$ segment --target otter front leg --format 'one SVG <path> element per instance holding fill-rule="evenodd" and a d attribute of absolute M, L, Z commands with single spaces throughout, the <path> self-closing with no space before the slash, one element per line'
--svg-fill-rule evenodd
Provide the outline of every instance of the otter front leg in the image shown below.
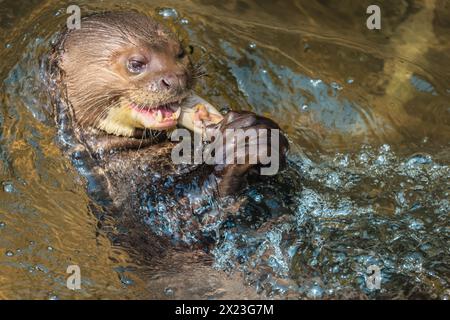
<path fill-rule="evenodd" d="M 232 111 L 224 116 L 217 111 L 213 106 L 203 99 L 194 94 L 185 101 L 179 120 L 179 124 L 200 135 L 208 141 L 213 142 L 207 146 L 206 153 L 212 155 L 208 163 L 214 165 L 214 173 L 217 178 L 220 197 L 234 194 L 244 188 L 249 173 L 255 173 L 265 175 L 275 175 L 280 168 L 284 167 L 289 144 L 279 127 L 274 121 L 251 112 L 242 111 L 240 112 Z"/>

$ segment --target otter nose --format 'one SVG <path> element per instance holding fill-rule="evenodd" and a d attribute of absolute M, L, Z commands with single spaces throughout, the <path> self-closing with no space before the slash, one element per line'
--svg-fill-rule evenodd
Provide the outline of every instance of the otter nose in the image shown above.
<path fill-rule="evenodd" d="M 163 76 L 159 81 L 159 86 L 161 90 L 181 90 L 185 89 L 187 80 L 187 78 L 185 74 L 179 74 L 171 73 L 173 74 L 168 74 Z"/>

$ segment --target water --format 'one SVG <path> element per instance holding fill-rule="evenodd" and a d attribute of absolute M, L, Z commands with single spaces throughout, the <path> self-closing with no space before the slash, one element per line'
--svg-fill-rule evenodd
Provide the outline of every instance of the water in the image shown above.
<path fill-rule="evenodd" d="M 193 58 L 207 60 L 208 76 L 198 83 L 196 90 L 218 107 L 251 110 L 275 119 L 286 132 L 291 142 L 289 169 L 278 177 L 255 184 L 247 190 L 238 211 L 210 229 L 215 241 L 207 250 L 183 249 L 167 245 L 162 253 L 147 258 L 137 251 L 115 244 L 99 221 L 103 209 L 88 196 L 83 178 L 58 147 L 39 59 L 48 49 L 52 37 L 66 19 L 64 1 L 3 1 L 0 11 L 0 74 L 2 82 L 0 93 L 0 298 L 31 298 L 54 299 L 77 298 L 257 298 L 266 297 L 304 299 L 369 298 L 429 298 L 446 299 L 450 296 L 449 275 L 450 228 L 449 224 L 450 58 L 450 8 L 444 0 L 382 5 L 383 23 L 381 31 L 368 31 L 365 26 L 365 9 L 371 2 L 330 1 L 325 5 L 308 1 L 274 2 L 200 1 L 135 1 L 127 7 L 153 15 L 173 28 L 194 47 Z M 82 290 L 73 291 L 66 288 L 67 266 L 79 264 L 82 274 Z M 78 1 L 83 12 L 106 9 L 124 9 L 122 2 Z M 380 289 L 372 291 L 368 285 L 370 265 L 380 268 Z M 208 199 L 198 198 L 199 209 L 214 215 Z M 174 208 L 168 218 L 169 225 L 176 228 L 178 212 Z M 165 199 L 157 208 L 164 211 L 171 205 Z M 155 199 L 165 191 L 155 191 Z"/>

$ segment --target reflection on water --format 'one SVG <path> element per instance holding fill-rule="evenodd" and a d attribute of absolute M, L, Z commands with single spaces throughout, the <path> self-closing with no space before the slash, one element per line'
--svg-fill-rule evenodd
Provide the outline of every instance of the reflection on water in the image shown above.
<path fill-rule="evenodd" d="M 101 225 L 113 225 L 86 193 L 84 180 L 57 146 L 39 58 L 47 51 L 51 37 L 65 21 L 64 1 L 3 2 L 0 11 L 0 37 L 5 46 L 0 49 L 0 75 L 2 80 L 0 118 L 0 298 L 243 298 L 268 297 L 291 298 L 446 298 L 450 296 L 449 278 L 450 228 L 449 224 L 450 58 L 450 7 L 446 1 L 384 2 L 382 31 L 370 31 L 365 28 L 365 10 L 370 2 L 332 1 L 197 1 L 135 1 L 130 7 L 156 16 L 173 27 L 194 46 L 195 59 L 206 59 L 209 76 L 198 84 L 197 90 L 218 106 L 252 110 L 275 119 L 287 133 L 291 142 L 290 168 L 278 177 L 257 183 L 247 190 L 239 212 L 227 218 L 216 231 L 216 242 L 208 253 L 167 246 L 157 258 L 146 259 L 142 254 L 115 244 Z M 67 265 L 79 264 L 82 271 L 82 290 L 74 293 L 65 287 Z M 368 266 L 378 266 L 381 271 L 381 290 L 370 291 L 366 284 Z M 83 11 L 124 8 L 120 2 L 79 2 Z"/>

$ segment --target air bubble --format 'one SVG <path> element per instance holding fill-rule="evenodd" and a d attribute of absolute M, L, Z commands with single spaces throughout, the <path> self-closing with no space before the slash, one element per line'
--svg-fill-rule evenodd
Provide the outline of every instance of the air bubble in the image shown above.
<path fill-rule="evenodd" d="M 131 279 L 123 275 L 120 275 L 120 281 L 125 285 L 129 286 L 134 284 L 134 281 Z"/>
<path fill-rule="evenodd" d="M 11 193 L 15 191 L 15 189 L 12 183 L 13 182 L 4 182 L 2 183 L 4 192 Z"/>
<path fill-rule="evenodd" d="M 406 255 L 404 259 L 403 268 L 408 271 L 417 272 L 422 272 L 422 268 L 423 258 L 422 254 L 421 254 L 417 252 L 413 252 Z"/>
<path fill-rule="evenodd" d="M 314 285 L 316 286 L 311 287 L 307 294 L 308 298 L 315 299 L 320 299 L 323 295 L 324 291 L 323 290 L 320 286 Z"/>
<path fill-rule="evenodd" d="M 337 90 L 339 90 L 339 91 L 343 89 L 343 87 L 337 83 L 335 82 L 333 82 L 329 85 L 331 85 L 331 87 Z"/>
<path fill-rule="evenodd" d="M 363 163 L 367 163 L 369 159 L 369 157 L 367 153 L 361 153 L 359 156 L 359 160 Z"/>
<path fill-rule="evenodd" d="M 163 8 L 159 10 L 158 14 L 165 18 L 176 18 L 178 17 L 178 13 L 175 9 L 171 8 Z"/>
<path fill-rule="evenodd" d="M 414 230 L 418 230 L 423 229 L 424 225 L 424 223 L 420 220 L 414 220 L 409 224 L 410 228 Z"/>
<path fill-rule="evenodd" d="M 385 153 L 390 151 L 391 149 L 390 145 L 386 144 L 383 144 L 380 148 L 380 152 L 384 152 Z"/>
<path fill-rule="evenodd" d="M 406 164 L 409 166 L 425 165 L 428 164 L 432 163 L 432 159 L 431 156 L 422 154 L 417 154 L 412 156 L 407 160 Z"/>
<path fill-rule="evenodd" d="M 376 163 L 379 165 L 385 165 L 387 162 L 386 156 L 385 155 L 381 155 L 376 159 Z"/>
<path fill-rule="evenodd" d="M 172 288 L 168 287 L 164 289 L 164 293 L 166 296 L 173 297 L 174 295 L 174 290 Z"/>

